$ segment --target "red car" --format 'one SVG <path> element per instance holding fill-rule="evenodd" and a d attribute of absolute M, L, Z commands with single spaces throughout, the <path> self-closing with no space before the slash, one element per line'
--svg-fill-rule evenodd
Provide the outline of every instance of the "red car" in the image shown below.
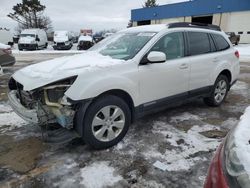
<path fill-rule="evenodd" d="M 204 188 L 250 188 L 250 107 L 248 107 L 245 113 L 242 117 L 238 125 L 232 130 L 230 132 L 224 141 L 218 149 L 216 153 L 210 166 Z"/>

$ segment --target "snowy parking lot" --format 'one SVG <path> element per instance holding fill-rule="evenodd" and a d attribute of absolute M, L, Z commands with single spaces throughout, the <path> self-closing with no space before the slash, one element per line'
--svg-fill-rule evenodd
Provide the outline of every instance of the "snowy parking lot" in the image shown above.
<path fill-rule="evenodd" d="M 125 139 L 113 148 L 101 151 L 95 151 L 84 145 L 80 138 L 65 143 L 51 144 L 43 143 L 40 128 L 35 125 L 28 124 L 16 115 L 8 105 L 6 93 L 9 78 L 14 71 L 31 64 L 54 58 L 79 52 L 73 50 L 66 52 L 56 52 L 51 49 L 41 51 L 25 52 L 13 51 L 17 61 L 15 67 L 8 67 L 4 69 L 4 74 L 0 76 L 0 187 L 84 187 L 88 188 L 115 187 L 186 187 L 194 188 L 202 187 L 205 179 L 209 164 L 216 149 L 230 129 L 237 124 L 240 117 L 250 102 L 250 45 L 241 45 L 237 47 L 242 54 L 240 79 L 232 88 L 227 99 L 221 107 L 217 108 L 208 107 L 200 100 L 190 101 L 184 104 L 143 118 L 132 125 Z"/>

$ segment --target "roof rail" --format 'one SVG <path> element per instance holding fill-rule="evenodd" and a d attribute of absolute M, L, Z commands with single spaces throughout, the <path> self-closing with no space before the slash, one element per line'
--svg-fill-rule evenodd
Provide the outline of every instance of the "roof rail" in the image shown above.
<path fill-rule="evenodd" d="M 210 24 L 199 23 L 191 22 L 193 23 L 189 22 L 178 22 L 174 23 L 171 23 L 167 25 L 169 29 L 170 28 L 174 28 L 185 27 L 197 28 L 208 29 L 212 30 L 221 31 L 221 28 L 219 26 Z"/>

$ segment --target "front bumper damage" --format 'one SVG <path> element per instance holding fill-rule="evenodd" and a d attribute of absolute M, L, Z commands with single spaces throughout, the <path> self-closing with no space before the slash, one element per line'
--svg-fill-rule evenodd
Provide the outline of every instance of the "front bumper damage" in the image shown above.
<path fill-rule="evenodd" d="M 28 122 L 33 124 L 37 124 L 41 126 L 46 125 L 53 123 L 57 123 L 61 125 L 63 127 L 69 129 L 73 128 L 73 121 L 75 113 L 75 111 L 71 108 L 70 104 L 65 105 L 59 104 L 61 103 L 50 102 L 47 94 L 47 90 L 45 88 L 44 90 L 44 103 L 46 104 L 43 104 L 39 101 L 35 101 L 35 102 L 32 109 L 30 109 L 26 107 L 22 104 L 18 90 L 13 90 L 8 93 L 9 103 L 10 105 L 16 113 L 17 114 L 22 118 Z"/>
<path fill-rule="evenodd" d="M 37 110 L 35 109 L 31 110 L 26 108 L 21 104 L 19 99 L 17 97 L 17 91 L 15 90 L 8 92 L 9 103 L 12 108 L 16 114 L 17 114 L 22 118 L 28 122 L 35 124 L 38 124 L 39 122 L 37 114 Z"/>

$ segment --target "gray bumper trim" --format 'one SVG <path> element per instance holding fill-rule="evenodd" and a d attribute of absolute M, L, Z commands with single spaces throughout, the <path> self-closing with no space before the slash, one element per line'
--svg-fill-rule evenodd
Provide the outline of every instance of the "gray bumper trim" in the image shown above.
<path fill-rule="evenodd" d="M 36 110 L 30 110 L 21 105 L 17 97 L 16 96 L 16 92 L 15 90 L 8 92 L 9 103 L 10 105 L 13 109 L 15 113 L 25 120 L 31 123 L 37 124 L 38 123 L 38 119 Z"/>

